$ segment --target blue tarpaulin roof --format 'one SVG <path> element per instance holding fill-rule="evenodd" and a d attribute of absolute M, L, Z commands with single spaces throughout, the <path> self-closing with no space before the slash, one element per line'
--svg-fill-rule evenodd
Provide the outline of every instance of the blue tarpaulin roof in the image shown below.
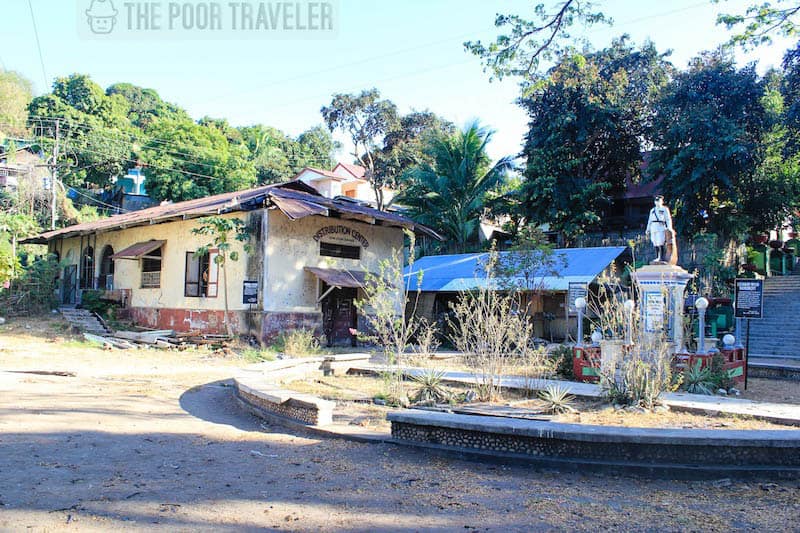
<path fill-rule="evenodd" d="M 409 289 L 415 292 L 418 288 L 419 274 L 422 271 L 421 292 L 458 292 L 486 286 L 486 275 L 485 266 L 489 257 L 489 253 L 474 253 L 451 255 L 428 256 L 417 259 L 413 266 L 405 268 L 405 274 L 408 278 Z M 567 291 L 570 283 L 590 283 L 621 255 L 625 252 L 626 247 L 594 247 L 592 248 L 570 248 L 554 250 L 554 262 L 551 266 L 528 277 L 534 280 L 536 288 L 553 291 Z M 530 286 L 524 278 L 497 280 L 495 285 L 502 287 L 513 283 L 523 287 Z M 499 252 L 500 259 L 505 265 L 513 259 L 513 252 Z"/>

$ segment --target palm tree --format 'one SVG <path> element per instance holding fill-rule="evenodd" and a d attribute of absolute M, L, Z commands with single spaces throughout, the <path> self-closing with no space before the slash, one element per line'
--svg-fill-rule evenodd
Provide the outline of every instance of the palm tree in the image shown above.
<path fill-rule="evenodd" d="M 450 135 L 440 134 L 431 138 L 428 151 L 432 161 L 416 168 L 411 172 L 409 184 L 397 201 L 409 207 L 411 216 L 419 222 L 434 228 L 447 238 L 447 246 L 450 251 L 465 252 L 469 243 L 476 234 L 485 205 L 485 194 L 500 183 L 508 171 L 513 168 L 513 157 L 504 157 L 493 165 L 486 152 L 486 147 L 494 133 L 480 126 L 478 122 L 473 122 L 463 130 Z"/>

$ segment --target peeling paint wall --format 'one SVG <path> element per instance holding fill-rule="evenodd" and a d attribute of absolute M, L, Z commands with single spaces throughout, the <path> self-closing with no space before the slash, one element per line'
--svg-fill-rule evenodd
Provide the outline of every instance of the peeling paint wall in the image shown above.
<path fill-rule="evenodd" d="M 130 289 L 131 297 L 128 306 L 136 308 L 193 309 L 208 310 L 224 310 L 224 289 L 222 268 L 219 272 L 218 297 L 184 297 L 185 285 L 186 252 L 193 252 L 211 240 L 209 236 L 195 235 L 190 231 L 199 225 L 197 220 L 184 220 L 96 234 L 95 256 L 93 277 L 99 276 L 102 253 L 105 246 L 111 245 L 115 253 L 137 243 L 153 239 L 166 241 L 162 248 L 161 284 L 159 288 L 141 288 L 141 260 L 115 259 L 114 289 Z M 231 248 L 240 252 L 239 261 L 227 261 L 229 310 L 244 310 L 250 307 L 242 304 L 242 280 L 246 279 L 245 272 L 249 261 L 242 243 L 234 242 Z M 74 237 L 63 241 L 60 251 L 62 260 L 67 260 L 68 264 L 79 264 L 81 237 Z M 222 215 L 226 218 L 241 218 L 247 222 L 247 212 Z"/>
<path fill-rule="evenodd" d="M 267 233 L 264 243 L 266 263 L 263 310 L 268 311 L 301 312 L 315 312 L 320 310 L 316 301 L 318 297 L 318 279 L 312 274 L 305 271 L 303 267 L 336 268 L 367 271 L 377 273 L 379 261 L 389 258 L 393 249 L 401 249 L 403 245 L 403 231 L 399 228 L 378 226 L 362 222 L 319 216 L 311 216 L 292 221 L 278 210 L 269 210 L 268 214 Z M 323 227 L 342 225 L 356 230 L 370 243 L 367 248 L 362 247 L 360 260 L 326 257 L 319 255 L 319 243 L 313 237 Z M 354 240 L 349 244 L 356 245 L 358 241 Z M 348 244 L 345 237 L 341 242 Z"/>

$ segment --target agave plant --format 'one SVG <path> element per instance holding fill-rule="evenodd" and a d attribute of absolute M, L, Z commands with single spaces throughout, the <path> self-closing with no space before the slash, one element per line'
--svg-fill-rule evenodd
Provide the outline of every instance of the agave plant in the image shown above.
<path fill-rule="evenodd" d="M 539 392 L 539 397 L 545 404 L 545 411 L 554 414 L 559 414 L 577 411 L 572 405 L 575 397 L 569 393 L 568 389 L 559 385 L 550 385 L 544 390 Z"/>
<path fill-rule="evenodd" d="M 690 393 L 697 394 L 712 395 L 714 387 L 713 376 L 711 370 L 707 367 L 702 367 L 702 361 L 697 360 L 694 366 L 685 369 L 684 374 L 684 383 L 686 387 L 686 391 Z"/>
<path fill-rule="evenodd" d="M 418 387 L 412 398 L 412 402 L 420 404 L 433 404 L 449 402 L 451 396 L 448 390 L 442 384 L 445 372 L 440 370 L 430 369 L 419 375 L 412 375 L 411 378 L 418 386 Z"/>

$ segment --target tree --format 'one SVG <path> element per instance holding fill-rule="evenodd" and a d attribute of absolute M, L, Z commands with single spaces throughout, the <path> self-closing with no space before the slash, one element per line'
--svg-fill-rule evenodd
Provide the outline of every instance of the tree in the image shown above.
<path fill-rule="evenodd" d="M 388 100 L 381 100 L 378 89 L 363 90 L 360 94 L 334 94 L 330 104 L 321 108 L 321 113 L 330 131 L 339 130 L 348 135 L 353 145 L 353 157 L 366 168 L 365 179 L 369 181 L 375 194 L 377 209 L 382 210 L 386 207 L 384 199 L 384 190 L 385 183 L 383 177 L 376 172 L 374 154 L 383 137 L 395 128 L 398 120 L 396 105 Z"/>
<path fill-rule="evenodd" d="M 762 100 L 764 89 L 752 65 L 738 71 L 728 53 L 705 53 L 693 60 L 687 71 L 679 73 L 667 88 L 657 104 L 652 138 L 655 146 L 647 169 L 650 180 L 663 175 L 662 189 L 665 196 L 675 202 L 675 225 L 679 233 L 690 235 L 700 231 L 708 231 L 724 237 L 731 237 L 748 230 L 753 221 L 742 207 L 758 189 L 760 181 L 756 171 L 763 160 L 762 143 L 769 124 Z M 775 197 L 770 203 L 784 201 Z"/>
<path fill-rule="evenodd" d="M 294 164 L 295 173 L 305 166 L 309 166 L 325 168 L 332 168 L 335 164 L 335 153 L 341 148 L 341 144 L 333 139 L 331 132 L 326 129 L 321 125 L 317 125 L 302 132 L 297 138 L 298 152 L 295 157 Z"/>
<path fill-rule="evenodd" d="M 499 35 L 494 42 L 486 45 L 479 41 L 469 41 L 464 43 L 465 48 L 482 59 L 486 69 L 499 79 L 508 76 L 519 76 L 528 81 L 535 79 L 542 59 L 546 61 L 563 56 L 573 49 L 576 39 L 569 33 L 572 26 L 578 22 L 586 27 L 599 23 L 612 23 L 601 11 L 595 11 L 595 2 L 580 0 L 565 0 L 556 3 L 549 9 L 543 4 L 536 5 L 534 12 L 535 20 L 527 20 L 517 15 L 496 15 L 495 27 L 509 29 L 508 33 Z"/>
<path fill-rule="evenodd" d="M 627 177 L 638 178 L 644 141 L 653 117 L 652 105 L 656 94 L 666 84 L 671 67 L 650 42 L 637 51 L 623 36 L 606 49 L 595 53 L 564 55 L 543 80 L 519 101 L 529 114 L 530 120 L 523 153 L 527 160 L 519 195 L 522 211 L 529 221 L 549 225 L 551 229 L 561 231 L 569 240 L 583 233 L 587 227 L 598 223 L 611 195 L 622 191 Z"/>
<path fill-rule="evenodd" d="M 33 217 L 27 215 L 21 214 L 0 213 L 0 239 L 8 243 L 8 248 L 2 246 L 7 250 L 0 262 L 4 266 L 0 266 L 0 281 L 4 281 L 15 278 L 18 270 L 18 241 L 23 238 L 36 233 L 40 228 Z"/>
<path fill-rule="evenodd" d="M 795 0 L 777 0 L 773 2 L 766 1 L 750 5 L 744 13 L 733 14 L 729 13 L 720 13 L 717 18 L 717 24 L 724 24 L 728 30 L 736 29 L 736 33 L 729 39 L 729 44 L 741 46 L 745 48 L 752 48 L 762 44 L 768 44 L 772 42 L 772 35 L 777 34 L 789 37 L 797 36 L 799 28 L 798 21 L 800 17 L 800 3 Z"/>
<path fill-rule="evenodd" d="M 200 226 L 191 230 L 194 235 L 204 235 L 211 238 L 211 242 L 198 249 L 195 253 L 202 256 L 208 254 L 210 249 L 214 248 L 217 252 L 213 260 L 223 272 L 224 320 L 227 336 L 233 336 L 229 318 L 227 267 L 227 261 L 238 261 L 239 255 L 237 250 L 232 249 L 233 240 L 242 243 L 247 243 L 250 237 L 249 231 L 244 221 L 239 218 L 227 218 L 219 216 L 212 216 L 199 219 Z M 250 253 L 251 248 L 249 244 L 243 244 L 245 252 Z"/>
<path fill-rule="evenodd" d="M 32 98 L 32 86 L 31 82 L 18 73 L 13 71 L 0 70 L 0 140 L 4 135 L 13 136 L 25 136 L 27 132 L 27 121 L 28 115 L 27 108 Z"/>
<path fill-rule="evenodd" d="M 148 192 L 153 199 L 179 201 L 248 188 L 256 183 L 256 171 L 245 143 L 231 143 L 219 127 L 197 124 L 192 122 L 157 119 L 145 130 L 150 140 L 140 148 L 139 159 L 147 168 Z"/>
<path fill-rule="evenodd" d="M 507 156 L 492 165 L 485 149 L 493 134 L 475 122 L 467 126 L 464 130 L 451 135 L 439 134 L 431 139 L 428 152 L 432 162 L 423 164 L 410 173 L 409 182 L 399 201 L 408 206 L 414 219 L 434 228 L 447 238 L 448 248 L 460 252 L 466 251 L 469 242 L 474 240 L 485 205 L 485 194 L 499 184 L 507 172 L 513 168 L 513 160 Z"/>
<path fill-rule="evenodd" d="M 128 83 L 116 83 L 106 89 L 106 96 L 120 99 L 126 110 L 126 114 L 131 123 L 139 128 L 145 128 L 156 118 L 191 121 L 191 119 L 186 111 L 173 104 L 163 101 L 160 96 L 155 90 L 141 87 Z"/>

